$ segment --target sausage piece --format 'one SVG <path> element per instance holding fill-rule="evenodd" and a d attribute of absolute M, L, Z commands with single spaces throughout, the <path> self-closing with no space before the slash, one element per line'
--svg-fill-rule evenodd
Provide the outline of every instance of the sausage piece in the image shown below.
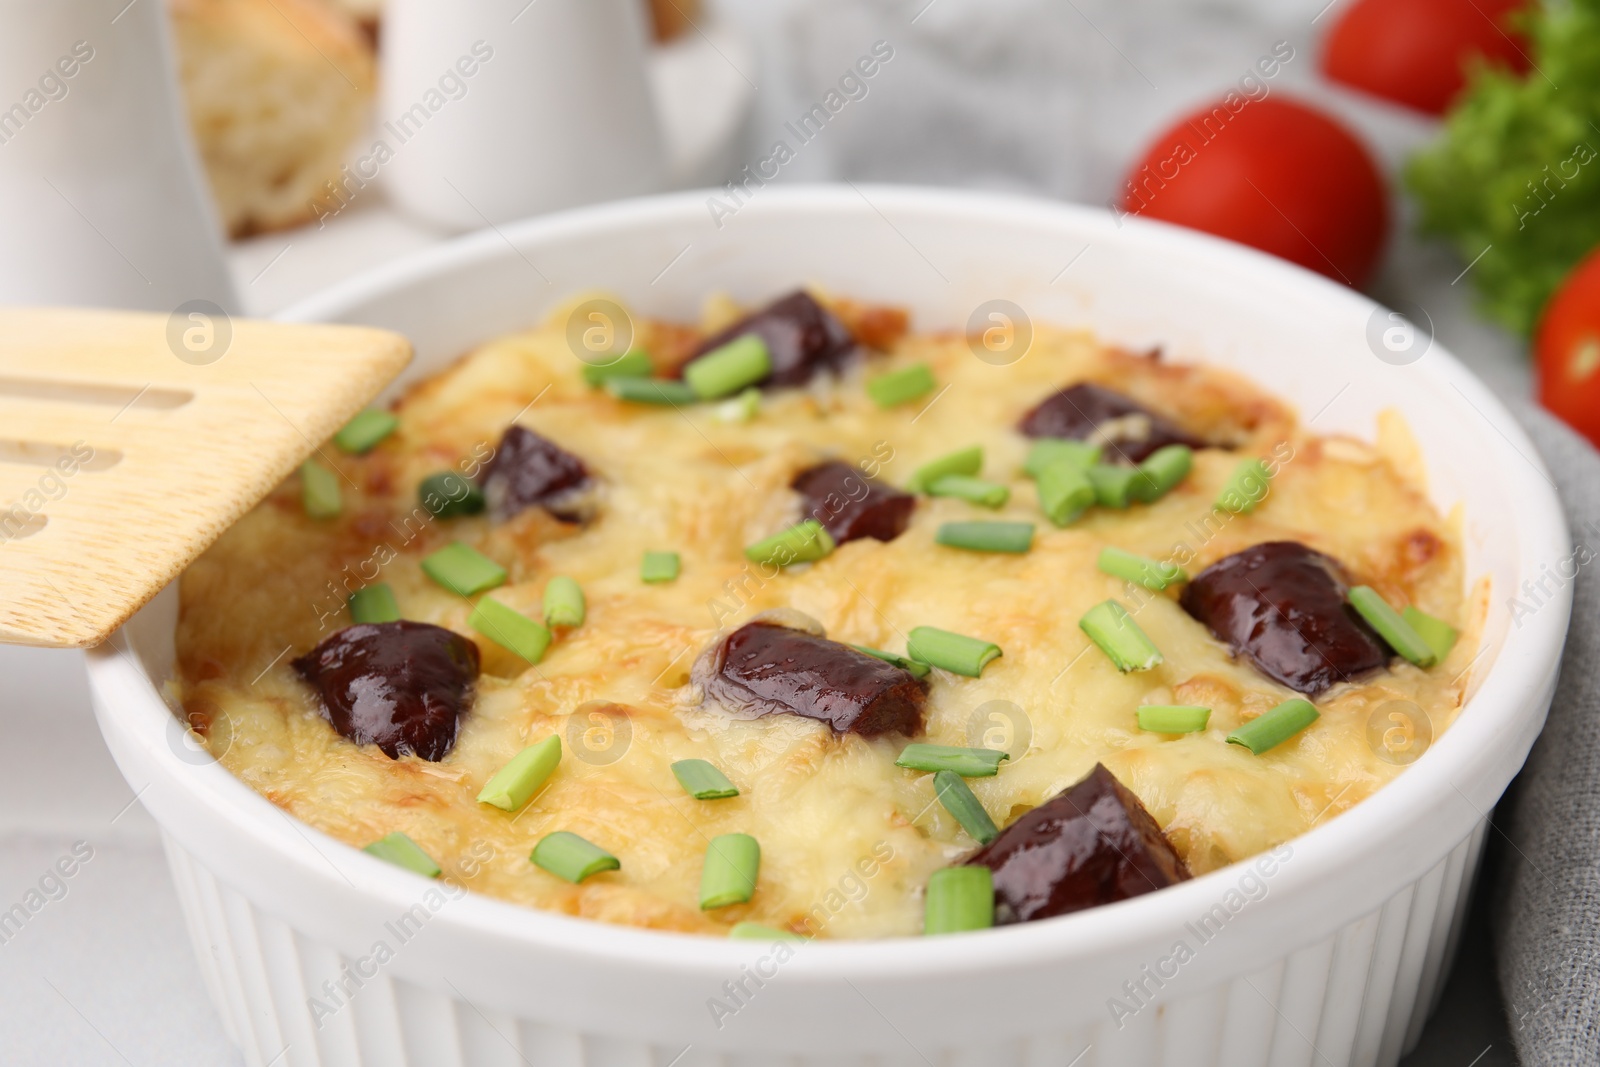
<path fill-rule="evenodd" d="M 1104 439 L 1107 462 L 1138 463 L 1158 449 L 1173 444 L 1182 444 L 1195 449 L 1206 447 L 1205 442 L 1188 433 L 1169 419 L 1146 408 L 1130 398 L 1100 385 L 1085 382 L 1063 388 L 1028 412 L 1019 423 L 1020 432 L 1032 438 Z"/>
<path fill-rule="evenodd" d="M 747 316 L 702 342 L 685 364 L 746 334 L 756 333 L 765 341 L 771 358 L 772 372 L 758 384 L 764 387 L 781 387 L 803 385 L 822 370 L 837 371 L 856 350 L 856 340 L 841 321 L 804 291 L 796 291 Z"/>
<path fill-rule="evenodd" d="M 867 536 L 886 543 L 898 537 L 906 528 L 915 505 L 915 496 L 872 479 L 845 462 L 829 461 L 800 472 L 790 485 L 801 495 L 806 516 L 819 521 L 837 544 Z"/>
<path fill-rule="evenodd" d="M 403 620 L 350 626 L 329 637 L 310 652 L 292 661 L 293 668 L 318 692 L 323 714 L 340 734 L 358 745 L 375 744 L 394 760 L 409 752 L 429 761 L 441 761 L 453 748 L 461 721 L 468 712 L 479 667 L 479 651 L 471 641 L 447 629 L 424 623 Z"/>
<path fill-rule="evenodd" d="M 1047 918 L 1134 897 L 1189 879 L 1192 875 L 1141 801 L 1098 762 L 1085 778 L 1016 820 L 991 842 L 963 862 L 967 865 L 986 865 L 993 873 L 997 925 Z"/>
<path fill-rule="evenodd" d="M 1243 656 L 1265 675 L 1305 695 L 1316 696 L 1333 685 L 1385 667 L 1390 655 L 1382 640 L 1348 603 L 1346 577 L 1339 562 L 1298 542 L 1280 541 L 1258 544 L 1213 563 L 1184 588 L 1179 604 L 1237 655 Z"/>
<path fill-rule="evenodd" d="M 708 696 L 723 704 L 729 711 L 751 717 L 787 713 L 827 722 L 837 733 L 852 732 L 866 736 L 894 733 L 912 736 L 921 731 L 926 685 L 906 670 L 815 633 L 758 620 L 738 628 L 697 665 L 696 673 Z"/>
<path fill-rule="evenodd" d="M 575 517 L 570 502 L 591 482 L 586 466 L 580 459 L 538 434 L 522 426 L 514 425 L 506 430 L 493 456 L 484 469 L 480 480 L 489 506 L 500 518 L 508 518 L 531 506 L 544 506 L 562 519 Z"/>

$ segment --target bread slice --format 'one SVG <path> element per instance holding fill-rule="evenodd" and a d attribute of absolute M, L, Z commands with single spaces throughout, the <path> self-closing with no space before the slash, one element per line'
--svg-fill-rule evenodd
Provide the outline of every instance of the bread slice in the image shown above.
<path fill-rule="evenodd" d="M 368 39 L 351 16 L 314 0 L 170 0 L 182 78 L 191 123 L 224 224 L 233 237 L 298 225 L 314 217 L 313 204 L 330 180 L 337 182 L 351 144 L 361 130 L 375 90 L 375 57 Z"/>

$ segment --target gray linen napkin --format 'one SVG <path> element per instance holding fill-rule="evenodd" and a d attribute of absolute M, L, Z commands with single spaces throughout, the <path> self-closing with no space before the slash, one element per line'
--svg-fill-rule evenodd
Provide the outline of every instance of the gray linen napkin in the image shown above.
<path fill-rule="evenodd" d="M 1591 566 L 1600 547 L 1600 453 L 1563 425 L 1529 405 L 1518 405 L 1519 416 L 1546 460 L 1563 499 L 1574 542 L 1575 585 L 1571 627 L 1559 681 L 1547 724 L 1513 787 L 1497 809 L 1496 822 L 1507 838 L 1497 879 L 1494 922 L 1497 965 L 1511 1032 L 1522 1063 L 1530 1067 L 1571 1067 L 1600 1064 L 1600 730 L 1600 577 Z"/>

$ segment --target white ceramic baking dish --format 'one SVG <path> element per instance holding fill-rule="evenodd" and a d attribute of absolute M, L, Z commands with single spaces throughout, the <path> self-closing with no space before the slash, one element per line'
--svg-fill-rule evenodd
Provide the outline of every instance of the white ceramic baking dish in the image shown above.
<path fill-rule="evenodd" d="M 1485 817 L 1523 761 L 1549 703 L 1570 606 L 1561 593 L 1513 623 L 1510 593 L 1570 550 L 1559 506 L 1531 444 L 1497 400 L 1438 345 L 1404 366 L 1371 329 L 1377 308 L 1358 294 L 1274 259 L 1190 232 L 1055 203 L 909 188 L 760 188 L 718 222 L 701 192 L 586 209 L 471 236 L 352 282 L 297 309 L 290 317 L 390 326 L 416 341 L 413 377 L 431 372 L 474 343 L 534 322 L 556 301 L 582 289 L 609 288 L 645 314 L 693 319 L 706 292 L 722 289 L 752 303 L 808 281 L 845 295 L 909 305 L 919 328 L 964 328 L 979 304 L 1007 298 L 1036 320 L 1092 326 L 1107 338 L 1236 368 L 1295 402 L 1318 429 L 1371 436 L 1379 409 L 1402 409 L 1425 453 L 1438 506 L 1463 505 L 1470 574 L 1493 582 L 1485 648 L 1461 719 L 1391 786 L 1290 844 L 1268 871 L 1244 863 L 1135 900 L 1048 921 L 955 937 L 804 945 L 780 961 L 770 945 L 651 933 L 546 914 L 439 887 L 300 825 L 193 747 L 160 693 L 171 666 L 176 597 L 170 588 L 89 659 L 100 725 L 121 768 L 161 826 L 200 964 L 228 1031 L 251 1065 L 536 1065 L 540 1067 L 805 1067 L 870 1064 L 1086 1067 L 1394 1064 L 1418 1034 L 1445 972 L 1485 833 Z"/>

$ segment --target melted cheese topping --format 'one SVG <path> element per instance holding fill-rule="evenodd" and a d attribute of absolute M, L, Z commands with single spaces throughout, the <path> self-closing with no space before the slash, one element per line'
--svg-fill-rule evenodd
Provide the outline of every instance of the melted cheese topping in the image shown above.
<path fill-rule="evenodd" d="M 611 922 L 714 934 L 744 919 L 835 938 L 916 934 L 925 879 L 975 846 L 934 798 L 931 777 L 892 766 L 903 739 L 864 740 L 791 715 L 741 722 L 698 702 L 689 667 L 718 634 L 763 610 L 789 606 L 820 620 L 832 638 L 900 652 L 912 627 L 930 625 L 995 641 L 1005 652 L 976 680 L 934 671 L 924 741 L 1008 748 L 1013 760 L 971 787 L 1000 826 L 1080 779 L 1099 760 L 1140 797 L 1197 875 L 1268 849 L 1357 804 L 1402 770 L 1382 744 L 1445 729 L 1458 712 L 1487 591 L 1465 598 L 1458 530 L 1430 508 L 1404 424 L 1386 420 L 1378 446 L 1312 434 L 1287 408 L 1232 374 L 1104 349 L 1089 336 L 1039 326 L 1025 358 L 1004 367 L 978 360 L 961 335 L 906 336 L 836 380 L 765 396 L 753 422 L 725 424 L 710 404 L 677 410 L 623 404 L 583 384 L 559 314 L 543 327 L 486 344 L 402 398 L 399 431 L 366 457 L 335 456 L 344 475 L 345 513 L 331 522 L 305 517 L 294 478 L 230 530 L 183 576 L 176 693 L 224 766 L 290 814 L 356 847 L 404 830 L 460 884 L 513 902 Z M 1316 724 L 1262 757 L 1224 741 L 1229 731 L 1292 695 L 1231 656 L 1167 594 L 1146 594 L 1096 570 L 1106 544 L 1199 568 L 1256 542 L 1293 538 L 1331 555 L 1395 604 L 1412 603 L 1466 631 L 1446 662 L 1426 672 L 1397 659 L 1389 671 L 1323 695 Z M 373 580 L 391 584 L 405 617 L 445 626 L 478 642 L 486 668 L 454 751 L 438 764 L 352 745 L 331 728 L 288 663 L 349 622 L 344 596 Z M 1063 530 L 1044 521 L 1021 467 L 1029 443 L 1014 430 L 1020 416 L 1060 385 L 1098 380 L 1235 449 L 1199 451 L 1190 478 L 1157 504 L 1096 511 Z M 799 519 L 793 474 L 824 458 L 840 458 L 897 485 L 922 463 L 972 443 L 985 447 L 983 475 L 1011 486 L 1010 503 L 993 513 L 954 499 L 920 499 L 908 531 L 891 543 L 855 540 L 820 562 L 772 575 L 743 559 L 743 547 Z M 594 522 L 566 527 L 535 507 L 500 525 L 481 517 L 438 521 L 416 506 L 418 482 L 443 468 L 475 473 L 514 419 L 581 457 L 601 483 Z M 546 579 L 569 574 L 588 594 L 588 617 L 532 668 L 468 628 L 469 603 L 426 579 L 417 560 L 454 539 L 479 547 L 511 572 L 493 597 L 537 617 Z M 703 914 L 696 895 L 708 839 L 726 832 L 752 833 L 763 846 L 759 888 L 751 902 Z M 1081 614 L 1107 597 L 1121 598 L 1166 657 L 1157 669 L 1122 676 L 1077 627 Z M 516 815 L 475 802 L 481 785 L 523 746 L 561 733 L 566 754 L 546 788 Z M 574 887 L 531 865 L 527 855 L 543 834 L 570 829 L 621 857 L 622 868 Z M 977 517 L 1035 521 L 1039 533 L 1027 555 L 972 554 L 933 543 L 940 523 Z M 1243 454 L 1270 457 L 1278 469 L 1269 497 L 1249 516 L 1215 512 L 1211 504 Z M 864 395 L 863 379 L 925 360 L 943 388 L 937 395 L 884 412 Z M 1177 738 L 1139 732 L 1133 710 L 1142 703 L 1200 703 L 1214 709 L 1207 731 Z M 669 764 L 691 756 L 710 760 L 741 789 L 739 798 L 699 803 L 678 787 Z M 680 552 L 683 573 L 671 584 L 642 584 L 639 560 L 650 549 Z M 646 345 L 682 348 L 682 328 L 645 326 Z"/>

